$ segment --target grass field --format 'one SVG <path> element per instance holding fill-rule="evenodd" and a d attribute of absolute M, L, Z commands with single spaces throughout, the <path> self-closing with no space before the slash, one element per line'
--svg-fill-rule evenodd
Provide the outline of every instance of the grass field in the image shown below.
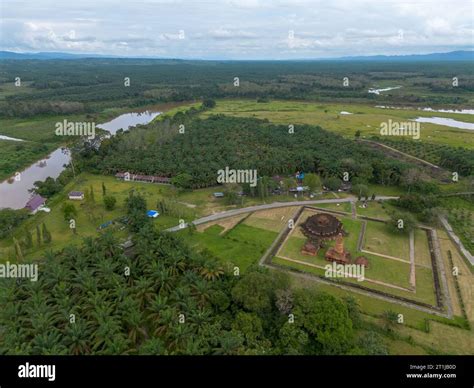
<path fill-rule="evenodd" d="M 179 235 L 195 249 L 200 250 L 207 249 L 216 257 L 226 263 L 230 263 L 239 267 L 241 271 L 245 271 L 250 265 L 256 264 L 265 251 L 271 244 L 277 236 L 276 232 L 266 230 L 243 224 L 239 224 L 229 231 L 222 235 L 224 228 L 219 225 L 214 225 L 201 232 L 195 232 L 192 234 L 186 231 L 179 232 Z"/>
<path fill-rule="evenodd" d="M 244 222 L 244 224 L 262 229 L 264 229 L 279 233 L 282 229 L 294 215 L 298 208 L 299 207 L 286 207 L 282 208 L 272 209 L 267 210 L 259 211 L 252 213 Z"/>
<path fill-rule="evenodd" d="M 44 222 L 52 235 L 52 240 L 50 244 L 39 247 L 35 245 L 34 252 L 27 252 L 26 258 L 38 257 L 47 249 L 60 249 L 71 243 L 80 243 L 83 237 L 98 235 L 97 227 L 104 223 L 118 218 L 126 214 L 124 203 L 131 190 L 142 195 L 146 199 L 149 209 L 156 209 L 156 205 L 159 199 L 173 197 L 173 189 L 169 186 L 120 181 L 113 177 L 88 174 L 84 173 L 68 184 L 60 194 L 47 202 L 47 206 L 52 209 L 50 213 L 39 212 L 30 218 L 14 232 L 14 236 L 19 239 L 23 238 L 26 230 L 30 230 L 35 240 L 35 228 Z M 89 192 L 92 186 L 95 198 L 95 204 L 88 209 L 84 201 L 71 201 L 77 209 L 76 226 L 77 235 L 73 234 L 69 227 L 69 223 L 64 220 L 61 208 L 63 203 L 67 201 L 67 193 L 74 190 L 78 191 Z M 102 182 L 106 186 L 107 194 L 115 197 L 117 201 L 114 211 L 106 211 L 102 201 Z M 154 221 L 158 228 L 166 228 L 177 225 L 179 221 L 177 218 L 162 215 Z M 0 241 L 0 254 L 9 255 L 12 247 L 12 239 L 8 238 Z M 183 206 L 183 211 L 189 213 L 189 220 L 194 219 L 196 215 L 193 210 Z M 125 231 L 120 231 L 117 237 L 126 237 Z"/>
<path fill-rule="evenodd" d="M 375 280 L 387 283 L 406 288 L 409 288 L 409 264 L 397 261 L 382 258 L 378 256 L 368 254 L 364 254 L 369 260 L 370 267 L 365 270 L 365 278 Z M 287 241 L 278 256 L 294 259 L 323 267 L 329 264 L 324 258 L 326 249 L 320 250 L 317 256 L 310 256 L 301 254 L 301 249 L 306 240 L 300 238 L 290 237 Z M 317 274 L 324 275 L 325 271 L 312 267 L 311 271 Z M 352 252 L 352 257 L 356 257 L 356 251 L 349 248 L 345 242 L 345 248 Z M 360 282 L 360 284 L 369 287 L 374 287 L 370 282 Z M 390 292 L 394 292 L 390 289 L 385 286 L 385 291 Z M 308 266 L 305 270 L 311 270 Z M 293 265 L 293 263 L 287 265 Z"/>
<path fill-rule="evenodd" d="M 297 131 L 297 124 L 318 125 L 325 129 L 335 132 L 348 137 L 353 137 L 356 131 L 360 129 L 362 137 L 368 137 L 374 135 L 380 135 L 380 126 L 382 122 L 395 121 L 405 121 L 419 117 L 444 117 L 466 122 L 474 122 L 474 117 L 470 115 L 399 109 L 383 109 L 368 105 L 356 104 L 325 104 L 317 102 L 287 101 L 276 100 L 266 103 L 259 103 L 254 100 L 218 100 L 215 108 L 202 114 L 204 117 L 214 114 L 223 114 L 240 117 L 252 117 L 269 120 L 274 123 L 287 125 L 294 124 Z M 472 131 L 425 123 L 421 123 L 421 133 L 420 140 L 436 143 L 474 148 L 472 141 Z M 349 115 L 341 115 L 343 111 L 353 113 Z"/>
<path fill-rule="evenodd" d="M 374 201 L 370 201 L 366 208 L 361 207 L 361 202 L 356 202 L 356 213 L 359 215 L 386 220 L 391 219 L 386 210 L 390 207 L 390 205 Z"/>
<path fill-rule="evenodd" d="M 367 221 L 366 231 L 364 240 L 363 249 L 371 252 L 394 257 L 409 261 L 409 243 L 408 236 L 404 234 L 398 234 L 392 231 L 386 224 L 373 221 Z"/>
<path fill-rule="evenodd" d="M 429 248 L 428 241 L 427 232 L 421 229 L 416 229 L 414 233 L 415 241 L 415 261 L 416 265 L 426 266 L 431 268 L 432 263 L 431 262 L 431 256 Z"/>

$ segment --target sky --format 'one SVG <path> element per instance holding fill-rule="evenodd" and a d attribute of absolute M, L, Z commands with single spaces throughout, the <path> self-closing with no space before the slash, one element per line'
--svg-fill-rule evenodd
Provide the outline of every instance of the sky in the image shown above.
<path fill-rule="evenodd" d="M 420 54 L 470 49 L 474 48 L 474 0 L 222 0 L 146 0 L 138 1 L 116 0 L 0 0 L 0 50 L 20 52 L 65 52 L 69 53 L 192 59 L 314 59 L 346 56 Z"/>

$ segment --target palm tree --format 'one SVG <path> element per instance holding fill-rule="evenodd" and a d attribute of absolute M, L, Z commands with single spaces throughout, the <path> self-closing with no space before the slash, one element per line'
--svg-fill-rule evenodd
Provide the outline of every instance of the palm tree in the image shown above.
<path fill-rule="evenodd" d="M 138 350 L 138 354 L 143 355 L 163 355 L 167 353 L 165 346 L 163 342 L 160 338 L 153 337 L 148 339 L 141 344 L 139 349 Z"/>
<path fill-rule="evenodd" d="M 163 268 L 163 269 L 159 271 L 156 275 L 156 279 L 155 283 L 157 283 L 158 287 L 158 292 L 160 295 L 163 294 L 169 294 L 173 286 L 174 281 L 168 270 L 168 269 Z"/>
<path fill-rule="evenodd" d="M 171 297 L 174 301 L 174 305 L 179 309 L 184 310 L 182 311 L 187 311 L 190 304 L 195 304 L 195 303 L 191 296 L 191 292 L 190 288 L 186 285 L 181 285 L 176 286 L 172 292 Z"/>
<path fill-rule="evenodd" d="M 93 330 L 92 339 L 92 348 L 93 352 L 101 352 L 106 349 L 111 343 L 113 338 L 119 335 L 121 331 L 121 327 L 119 321 L 116 317 L 112 315 L 110 311 L 106 311 L 96 316 L 97 327 Z"/>
<path fill-rule="evenodd" d="M 156 328 L 154 332 L 156 336 L 161 336 L 165 335 L 168 331 L 170 327 L 176 320 L 178 313 L 176 309 L 172 307 L 167 306 L 161 313 L 158 321 L 155 321 L 155 326 Z"/>
<path fill-rule="evenodd" d="M 206 323 L 209 323 L 211 320 L 212 313 L 209 309 L 199 307 L 201 308 L 195 309 L 190 311 L 189 316 L 189 322 L 190 322 L 198 327 L 200 327 Z"/>
<path fill-rule="evenodd" d="M 162 312 L 167 306 L 168 298 L 160 295 L 155 295 L 149 306 L 147 310 L 148 314 L 148 320 L 153 328 L 159 323 L 162 316 Z M 157 335 L 156 329 L 154 333 L 154 335 Z"/>
<path fill-rule="evenodd" d="M 144 321 L 143 314 L 139 309 L 135 307 L 124 312 L 124 320 L 125 326 L 128 331 L 128 338 L 131 342 L 131 343 L 136 345 L 140 339 L 147 338 L 148 334 L 143 324 Z"/>
<path fill-rule="evenodd" d="M 184 348 L 184 346 L 190 337 L 192 337 L 193 333 L 190 324 L 185 324 L 176 323 L 171 326 L 169 332 L 168 331 L 167 336 L 169 343 L 169 348 L 172 349 L 173 353 L 179 353 L 180 349 Z"/>
<path fill-rule="evenodd" d="M 69 354 L 74 355 L 79 355 L 90 354 L 91 350 L 91 345 L 90 340 L 92 331 L 89 324 L 83 322 L 80 320 L 75 323 L 67 325 L 64 333 L 64 337 L 63 342 L 68 348 Z"/>
<path fill-rule="evenodd" d="M 219 279 L 224 273 L 224 269 L 215 262 L 211 262 L 211 261 L 206 263 L 204 267 L 202 267 L 200 273 L 203 278 L 209 281 L 214 281 Z"/>
<path fill-rule="evenodd" d="M 31 350 L 35 355 L 50 355 L 54 354 L 57 355 L 66 354 L 67 350 L 65 346 L 61 344 L 61 333 L 56 329 L 51 330 L 51 326 L 49 329 L 38 334 L 34 336 L 31 342 L 32 347 Z"/>
<path fill-rule="evenodd" d="M 191 286 L 192 290 L 192 295 L 197 298 L 197 299 L 199 306 L 203 306 L 207 304 L 210 298 L 210 289 L 209 284 L 206 280 L 199 279 Z"/>
<path fill-rule="evenodd" d="M 98 289 L 98 278 L 93 274 L 91 270 L 86 268 L 81 270 L 80 267 L 73 276 L 73 282 L 72 280 L 73 287 L 77 293 L 84 293 L 93 292 Z"/>

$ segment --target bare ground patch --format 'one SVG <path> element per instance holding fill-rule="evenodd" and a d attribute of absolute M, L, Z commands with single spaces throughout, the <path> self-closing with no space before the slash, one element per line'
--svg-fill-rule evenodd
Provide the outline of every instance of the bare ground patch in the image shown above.
<path fill-rule="evenodd" d="M 229 230 L 230 230 L 235 226 L 243 219 L 248 216 L 246 215 L 248 214 L 241 214 L 243 215 L 239 215 L 215 221 L 213 221 L 203 224 L 199 225 L 196 229 L 200 232 L 201 232 L 214 225 L 218 225 L 222 227 L 223 229 L 220 234 L 222 234 L 221 235 Z"/>
<path fill-rule="evenodd" d="M 247 218 L 244 223 L 250 226 L 252 226 L 277 232 L 281 230 L 283 226 L 288 224 L 289 219 L 293 216 L 298 207 L 299 206 L 292 206 L 290 207 L 278 208 L 259 211 L 255 212 Z"/>

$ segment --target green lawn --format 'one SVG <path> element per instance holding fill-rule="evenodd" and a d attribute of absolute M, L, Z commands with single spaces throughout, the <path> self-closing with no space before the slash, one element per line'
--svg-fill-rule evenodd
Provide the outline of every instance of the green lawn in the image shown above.
<path fill-rule="evenodd" d="M 406 288 L 409 288 L 409 273 L 410 269 L 409 264 L 393 260 L 382 258 L 378 256 L 367 254 L 362 254 L 369 259 L 369 268 L 365 270 L 365 277 L 371 279 L 380 281 Z M 303 255 L 300 251 L 306 240 L 295 237 L 289 238 L 278 255 L 294 259 L 308 263 L 325 267 L 329 262 L 325 260 L 324 256 L 327 249 L 321 249 L 316 256 Z M 353 259 L 358 255 L 355 249 L 356 246 L 348 240 L 344 247 L 351 252 Z M 317 274 L 324 274 L 324 270 L 320 270 L 313 267 L 307 266 L 303 268 L 309 272 L 313 272 Z M 355 282 L 368 287 L 373 287 L 377 288 L 377 286 L 369 282 L 358 282 L 355 279 Z M 393 293 L 393 289 L 388 287 L 383 287 L 384 291 Z M 343 279 L 348 281 L 354 279 Z"/>
<path fill-rule="evenodd" d="M 427 268 L 416 266 L 416 294 L 418 298 L 435 306 L 436 302 L 435 289 L 434 287 L 433 272 L 431 268 Z"/>
<path fill-rule="evenodd" d="M 387 212 L 390 207 L 387 203 L 382 203 L 375 201 L 369 201 L 366 208 L 361 207 L 362 202 L 356 202 L 356 211 L 358 215 L 375 218 L 386 220 L 391 219 Z"/>
<path fill-rule="evenodd" d="M 94 236 L 99 233 L 97 229 L 101 224 L 122 217 L 127 213 L 124 204 L 131 190 L 142 195 L 146 199 L 149 209 L 156 209 L 158 200 L 164 198 L 169 198 L 175 196 L 174 189 L 169 186 L 143 183 L 121 181 L 111 176 L 106 176 L 83 173 L 67 185 L 62 192 L 47 202 L 47 206 L 52 209 L 50 213 L 39 212 L 30 218 L 14 231 L 14 237 L 21 240 L 25 234 L 25 230 L 30 230 L 33 234 L 35 245 L 30 251 L 25 252 L 27 258 L 35 258 L 41 255 L 47 249 L 61 249 L 71 243 L 75 244 L 81 242 L 83 237 Z M 75 236 L 69 227 L 69 223 L 65 221 L 61 210 L 62 204 L 67 201 L 74 204 L 77 210 L 76 227 L 77 234 Z M 69 201 L 66 194 L 70 191 L 82 191 L 87 193 L 93 188 L 95 200 L 95 204 L 89 208 L 85 205 L 85 201 Z M 37 226 L 44 222 L 52 235 L 52 243 L 37 247 L 35 231 Z M 102 183 L 106 185 L 107 195 L 112 195 L 117 199 L 116 208 L 112 211 L 106 211 L 102 201 Z M 178 224 L 179 218 L 161 215 L 154 222 L 158 228 L 164 229 Z M 8 238 L 0 241 L 0 253 L 6 256 L 11 254 L 12 246 L 12 239 Z M 182 210 L 187 216 L 184 221 L 193 220 L 197 216 L 194 211 L 183 205 Z M 126 238 L 126 230 L 116 230 L 118 237 Z M 116 228 L 112 226 L 105 229 L 120 229 L 120 225 Z"/>
<path fill-rule="evenodd" d="M 432 265 L 430 252 L 429 249 L 427 231 L 420 229 L 415 229 L 415 263 L 418 265 L 428 266 L 431 268 Z"/>
<path fill-rule="evenodd" d="M 376 253 L 396 257 L 408 261 L 410 260 L 409 255 L 409 238 L 407 234 L 399 234 L 391 231 L 390 227 L 384 223 L 372 221 L 367 221 L 367 225 L 364 240 L 363 249 Z"/>
<path fill-rule="evenodd" d="M 242 272 L 251 265 L 256 264 L 261 257 L 278 235 L 277 233 L 243 224 L 239 224 L 223 235 L 220 235 L 224 228 L 218 225 L 214 225 L 201 232 L 195 232 L 191 234 L 185 229 L 178 234 L 193 247 L 197 249 L 207 249 L 215 256 L 224 262 L 228 262 L 239 267 Z"/>
<path fill-rule="evenodd" d="M 402 297 L 421 302 L 435 305 L 435 297 L 432 276 L 427 272 L 423 272 L 417 280 L 417 289 L 416 293 L 402 290 L 366 281 L 360 282 L 356 279 L 350 278 L 342 278 L 344 282 L 357 284 L 374 290 L 384 292 L 396 296 Z M 373 270 L 376 264 L 378 273 L 371 272 L 370 268 L 365 271 L 365 276 L 368 278 L 386 282 L 403 287 L 408 287 L 409 267 L 407 264 L 397 262 L 385 264 L 376 257 L 368 257 Z M 291 262 L 279 257 L 273 257 L 272 262 L 281 266 L 294 269 L 319 276 L 325 276 L 325 270 L 298 263 Z M 307 256 L 297 260 L 311 262 L 318 265 L 325 265 L 329 263 L 319 258 Z M 381 277 L 376 279 L 375 275 Z"/>

